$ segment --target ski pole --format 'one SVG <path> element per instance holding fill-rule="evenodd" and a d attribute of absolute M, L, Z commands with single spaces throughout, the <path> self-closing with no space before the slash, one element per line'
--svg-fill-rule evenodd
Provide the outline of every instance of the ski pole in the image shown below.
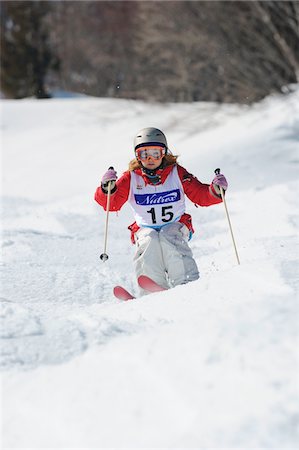
<path fill-rule="evenodd" d="M 230 230 L 231 236 L 233 243 L 234 248 L 238 264 L 240 265 L 240 262 L 238 254 L 234 237 L 232 229 L 232 227 L 228 211 L 225 198 L 223 187 L 219 186 L 222 200 L 224 205 L 227 218 Z M 218 168 L 214 171 L 216 175 L 220 174 L 220 168 Z"/>
<path fill-rule="evenodd" d="M 107 243 L 108 231 L 108 227 L 109 211 L 110 207 L 111 187 L 111 181 L 109 181 L 108 184 L 107 200 L 106 205 L 106 214 L 105 229 L 104 248 L 104 252 L 100 255 L 100 259 L 104 262 L 108 260 L 108 254 L 106 253 L 107 249 Z M 113 167 L 109 167 L 109 170 L 114 170 L 114 168 Z"/>

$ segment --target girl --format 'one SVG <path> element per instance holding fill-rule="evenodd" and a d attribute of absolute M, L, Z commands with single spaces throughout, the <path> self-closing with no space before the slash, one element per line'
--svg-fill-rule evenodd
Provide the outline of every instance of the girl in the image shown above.
<path fill-rule="evenodd" d="M 220 174 L 214 178 L 211 185 L 202 183 L 184 168 L 177 164 L 177 156 L 173 156 L 168 148 L 166 137 L 163 132 L 156 128 L 145 128 L 138 133 L 134 140 L 135 158 L 129 163 L 129 169 L 117 181 L 117 175 L 114 169 L 110 169 L 105 173 L 95 194 L 95 200 L 106 210 L 108 187 L 110 182 L 111 199 L 109 211 L 118 211 L 127 200 L 134 211 L 135 221 L 130 227 L 132 242 L 137 245 L 134 260 L 136 275 L 146 275 L 151 278 L 162 287 L 167 288 L 199 279 L 199 272 L 188 243 L 194 232 L 190 215 L 185 213 L 185 194 L 194 204 L 202 206 L 209 206 L 221 202 L 220 187 L 225 191 L 228 185 L 224 176 Z"/>

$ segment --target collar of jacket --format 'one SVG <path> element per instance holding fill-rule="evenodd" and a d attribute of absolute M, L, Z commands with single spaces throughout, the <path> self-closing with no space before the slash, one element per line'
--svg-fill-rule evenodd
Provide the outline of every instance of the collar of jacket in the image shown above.
<path fill-rule="evenodd" d="M 146 185 L 148 184 L 152 185 L 163 184 L 172 170 L 174 166 L 175 165 L 169 165 L 169 166 L 162 168 L 157 169 L 155 173 L 156 176 L 159 177 L 159 182 L 157 183 L 152 182 L 151 180 L 146 173 L 143 172 L 141 168 L 136 169 L 134 172 L 138 175 L 142 176 L 143 180 L 144 180 Z"/>

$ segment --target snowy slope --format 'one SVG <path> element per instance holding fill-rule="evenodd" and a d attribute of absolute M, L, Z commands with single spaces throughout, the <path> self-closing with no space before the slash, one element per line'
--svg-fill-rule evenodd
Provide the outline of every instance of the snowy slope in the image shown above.
<path fill-rule="evenodd" d="M 3 279 L 0 315 L 3 423 L 3 446 L 14 448 L 297 448 L 298 443 L 298 234 L 296 230 L 298 181 L 299 93 L 298 89 L 286 97 L 271 97 L 251 108 L 200 103 L 162 105 L 123 100 L 85 98 L 45 100 L 3 101 L 1 106 L 2 118 Z M 192 214 L 196 231 L 191 245 L 201 273 L 201 279 L 188 285 L 126 303 L 115 300 L 112 295 L 113 284 L 119 283 L 138 294 L 133 274 L 131 246 L 127 226 L 133 221 L 130 208 L 125 206 L 120 214 L 111 214 L 108 245 L 109 261 L 103 264 L 99 259 L 103 246 L 105 215 L 92 198 L 103 172 L 112 164 L 121 175 L 133 155 L 132 140 L 135 132 L 146 126 L 157 126 L 165 131 L 173 153 L 180 155 L 179 162 L 204 182 L 210 182 L 215 168 L 220 166 L 230 182 L 227 200 L 242 265 L 237 266 L 222 205 L 197 209 L 189 201 L 187 210 Z"/>

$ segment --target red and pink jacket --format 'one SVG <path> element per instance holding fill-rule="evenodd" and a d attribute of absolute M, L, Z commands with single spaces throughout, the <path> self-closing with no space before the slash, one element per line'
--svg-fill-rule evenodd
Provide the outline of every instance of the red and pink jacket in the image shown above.
<path fill-rule="evenodd" d="M 209 206 L 223 202 L 220 196 L 217 194 L 212 184 L 210 185 L 202 183 L 185 169 L 181 165 L 176 164 L 178 170 L 178 174 L 183 187 L 184 192 L 188 199 L 196 205 L 203 206 Z M 130 191 L 131 179 L 131 171 L 127 171 L 117 180 L 116 185 L 111 194 L 109 211 L 119 211 L 124 204 L 128 199 Z M 107 194 L 103 191 L 101 187 L 98 187 L 95 193 L 95 199 L 106 211 L 107 198 Z M 171 165 L 159 170 L 159 174 L 162 184 L 163 184 L 173 169 L 174 165 Z M 193 234 L 194 231 L 190 214 L 183 214 L 179 221 L 185 224 Z M 150 180 L 144 172 L 140 168 L 133 171 L 144 179 L 145 184 L 151 184 Z M 133 243 L 135 243 L 134 236 L 139 227 L 135 222 L 128 227 L 131 231 L 131 238 Z"/>

